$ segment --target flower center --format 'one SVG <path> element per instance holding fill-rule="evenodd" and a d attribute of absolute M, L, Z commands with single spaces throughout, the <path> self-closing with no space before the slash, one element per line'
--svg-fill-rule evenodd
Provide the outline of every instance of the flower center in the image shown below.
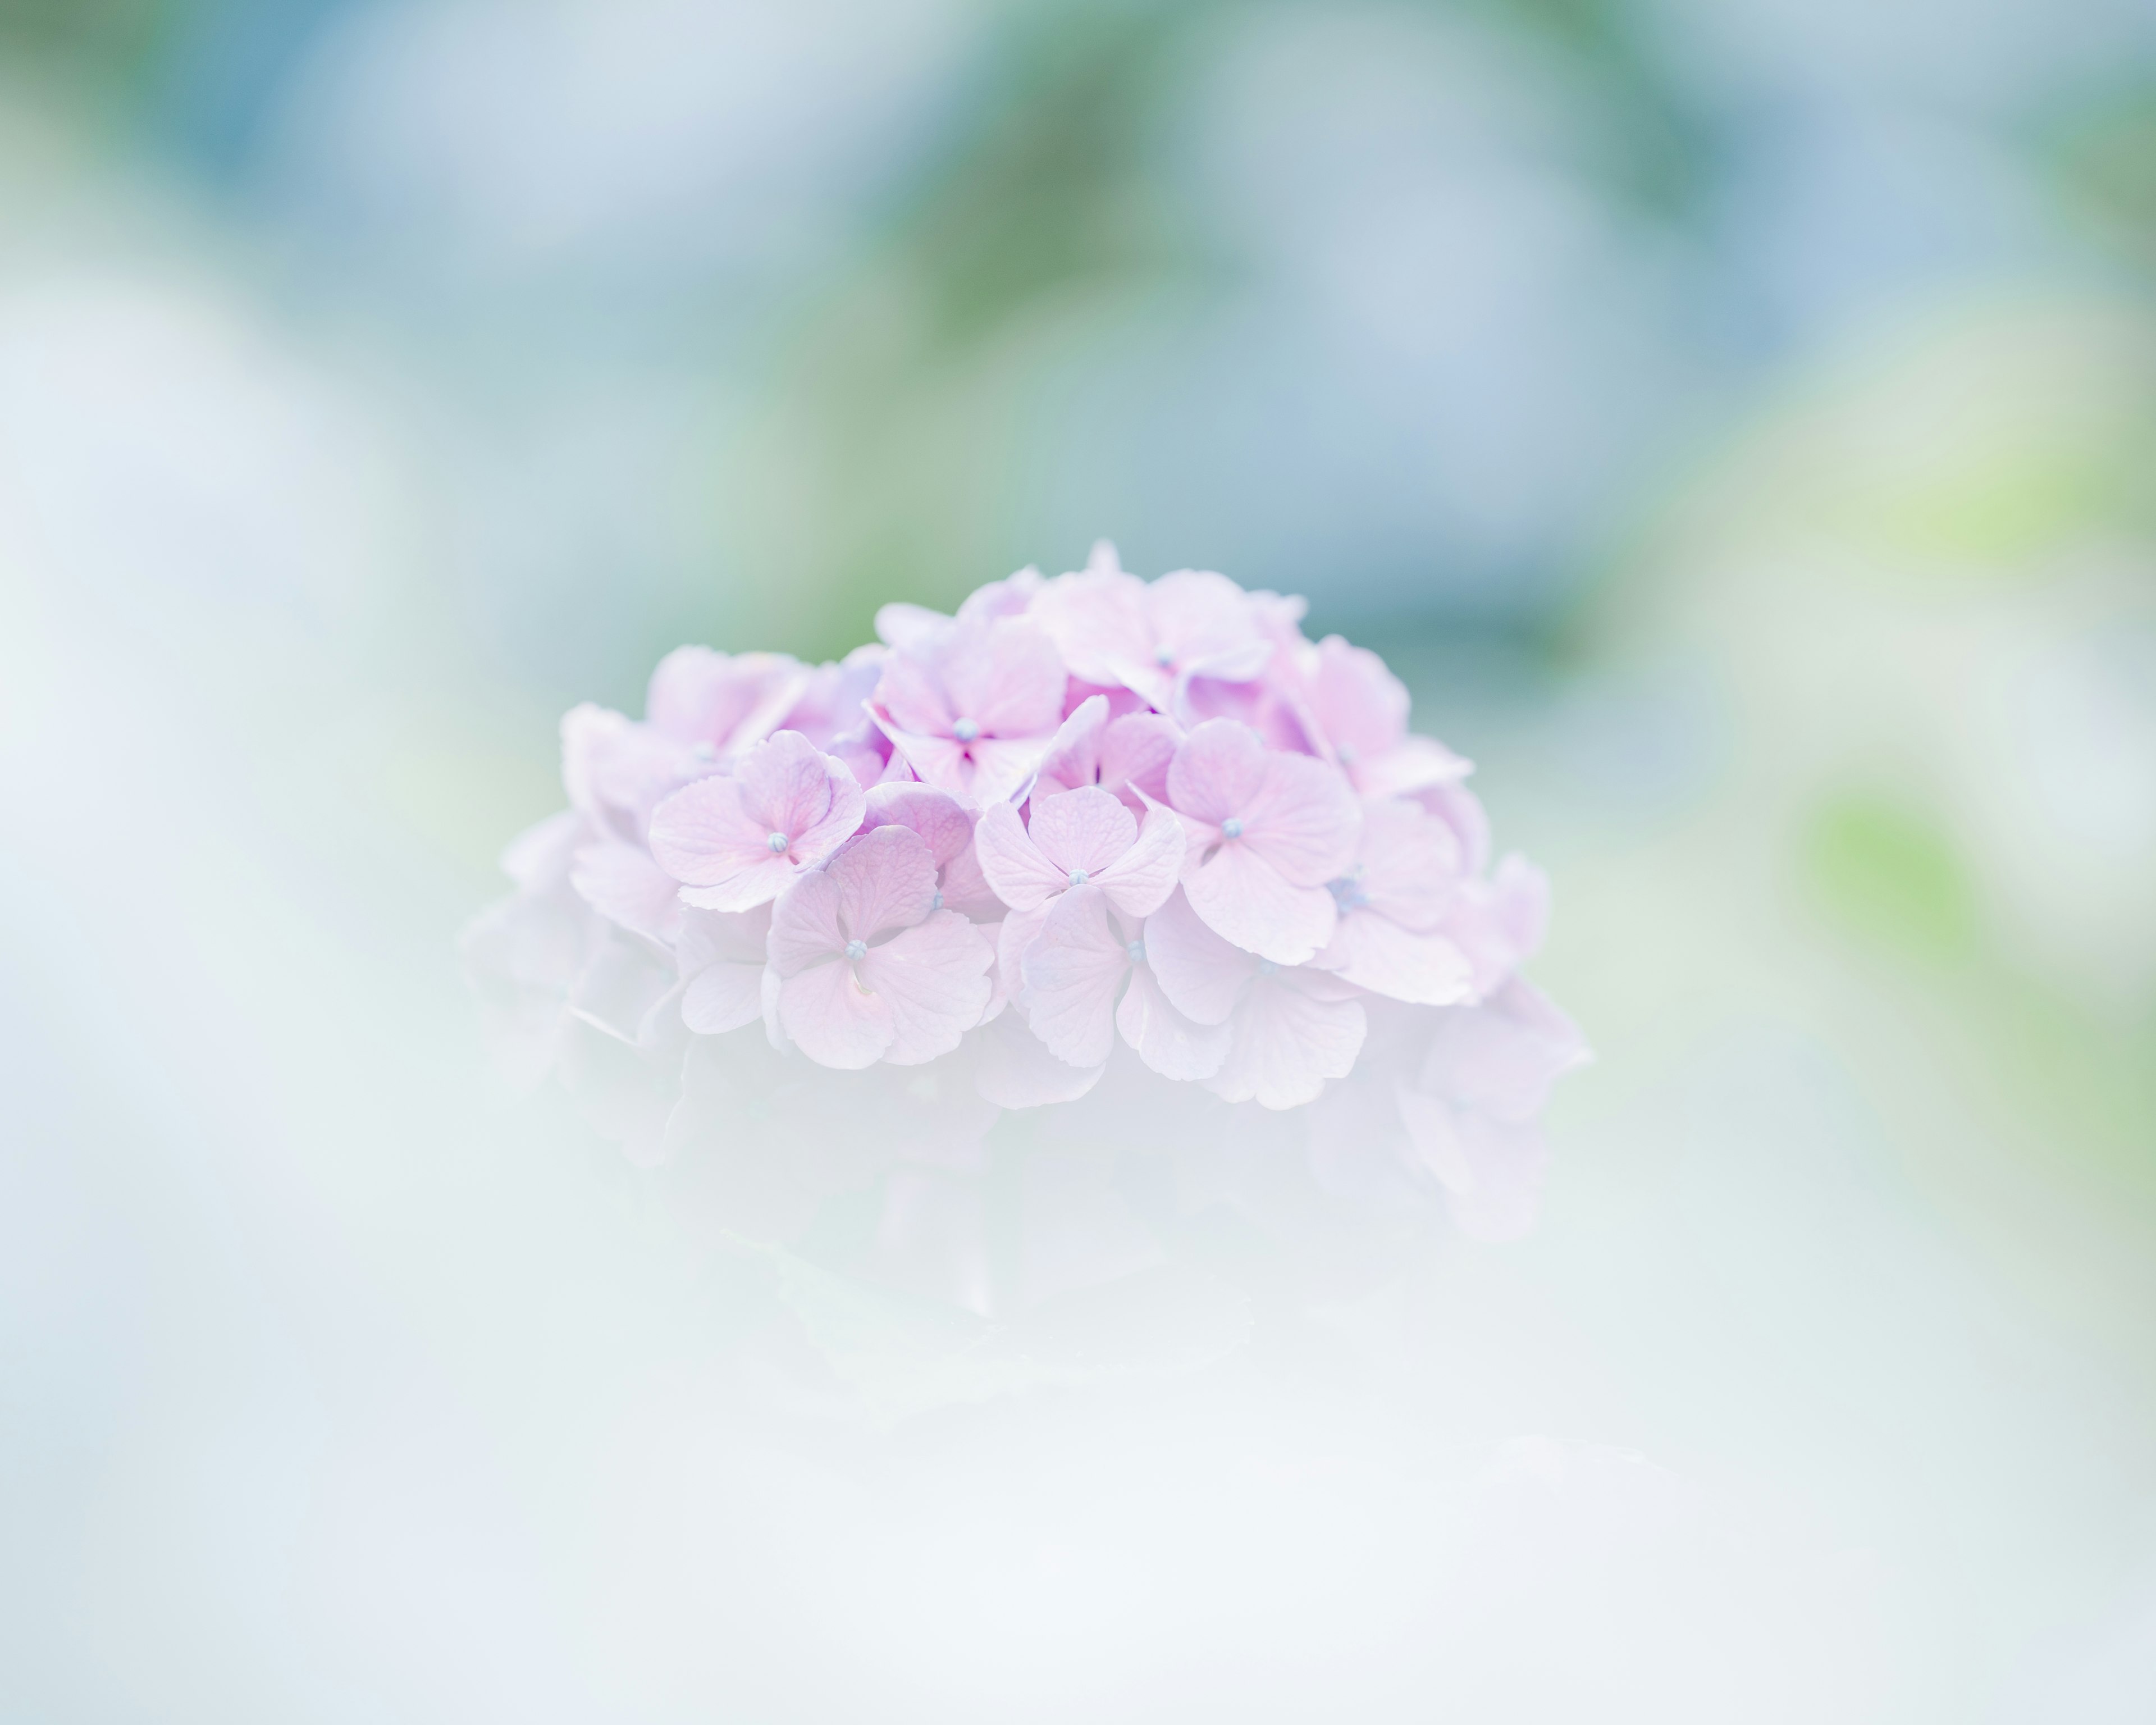
<path fill-rule="evenodd" d="M 1154 656 L 1157 665 L 1164 669 L 1173 665 L 1175 655 L 1172 648 L 1163 644 L 1156 647 Z"/>
<path fill-rule="evenodd" d="M 1352 875 L 1336 879 L 1327 884 L 1339 911 L 1345 912 L 1366 906 L 1369 901 L 1368 894 L 1362 884 L 1363 869 L 1359 865 Z"/>
<path fill-rule="evenodd" d="M 1336 752 L 1337 758 L 1340 765 L 1344 768 L 1351 768 L 1357 763 L 1358 755 L 1356 749 L 1351 745 L 1342 744 L 1338 747 Z"/>
<path fill-rule="evenodd" d="M 1089 878 L 1087 870 L 1081 868 L 1073 868 L 1069 871 L 1068 880 L 1070 886 L 1075 888 L 1086 885 Z"/>
<path fill-rule="evenodd" d="M 978 737 L 981 730 L 977 721 L 968 717 L 960 717 L 953 722 L 952 729 L 952 737 L 962 744 L 970 744 Z"/>
<path fill-rule="evenodd" d="M 1261 958 L 1258 968 L 1258 974 L 1261 977 L 1270 976 L 1277 973 L 1281 968 L 1276 962 L 1265 958 Z"/>
<path fill-rule="evenodd" d="M 849 940 L 844 948 L 844 956 L 850 960 L 859 961 L 865 957 L 868 948 L 865 942 L 859 939 Z"/>
<path fill-rule="evenodd" d="M 1146 957 L 1144 943 L 1142 939 L 1135 939 L 1127 943 L 1126 952 L 1132 965 L 1144 964 Z"/>
<path fill-rule="evenodd" d="M 714 744 L 707 741 L 700 741 L 692 745 L 690 751 L 691 757 L 701 762 L 711 762 L 716 759 L 716 751 Z"/>
<path fill-rule="evenodd" d="M 767 843 L 768 848 L 774 855 L 783 853 L 788 849 L 790 839 L 785 833 L 773 830 L 768 834 Z"/>
<path fill-rule="evenodd" d="M 945 901 L 943 891 L 939 888 L 933 893 L 931 909 L 932 912 L 942 909 Z"/>
<path fill-rule="evenodd" d="M 1239 839 L 1244 834 L 1244 824 L 1240 819 L 1231 817 L 1222 823 L 1220 830 L 1224 838 L 1229 840 Z"/>

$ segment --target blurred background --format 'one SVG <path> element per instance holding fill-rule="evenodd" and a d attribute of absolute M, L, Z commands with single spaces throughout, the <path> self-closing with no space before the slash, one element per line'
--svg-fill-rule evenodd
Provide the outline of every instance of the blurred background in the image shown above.
<path fill-rule="evenodd" d="M 25 1720 L 1152 1718 L 2140 1721 L 2156 1717 L 2156 14 L 2143 0 L 1449 0 L 1373 5 L 1192 0 L 0 0 L 0 1714 Z M 1600 1060 L 1559 1093 L 1543 1225 L 1522 1245 L 1448 1250 L 1391 1293 L 1186 1377 L 849 1420 L 748 1409 L 725 1363 L 752 1299 L 559 1106 L 492 1099 L 451 947 L 511 833 L 557 806 L 554 718 L 577 699 L 636 709 L 650 664 L 681 640 L 839 654 L 889 598 L 942 605 L 1025 562 L 1069 568 L 1105 533 L 1136 571 L 1217 567 L 1391 656 L 1428 728 L 1476 759 L 1499 837 L 1553 873 L 1555 933 L 1533 975 L 1587 1027 Z"/>

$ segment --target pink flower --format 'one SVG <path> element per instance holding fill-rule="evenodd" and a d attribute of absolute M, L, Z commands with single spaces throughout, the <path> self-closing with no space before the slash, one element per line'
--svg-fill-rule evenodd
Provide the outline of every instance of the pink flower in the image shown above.
<path fill-rule="evenodd" d="M 1543 943 L 1549 915 L 1549 886 L 1544 871 L 1517 854 L 1507 855 L 1488 879 L 1464 880 L 1445 910 L 1440 926 L 1441 932 L 1466 957 L 1471 968 L 1471 992 L 1477 999 L 1492 994 Z"/>
<path fill-rule="evenodd" d="M 739 914 L 685 908 L 675 953 L 683 985 L 682 1017 L 689 1029 L 701 1034 L 721 1034 L 753 1022 L 762 1014 L 762 989 L 772 911 L 764 905 Z"/>
<path fill-rule="evenodd" d="M 1143 813 L 1145 798 L 1165 801 L 1167 768 L 1184 735 L 1180 726 L 1163 715 L 1142 711 L 1111 717 L 1111 702 L 1098 694 L 1090 696 L 1069 715 L 1050 749 L 1040 763 L 1032 793 L 1034 798 L 1096 784 L 1122 799 L 1134 813 Z"/>
<path fill-rule="evenodd" d="M 1317 733 L 1321 752 L 1331 754 L 1364 798 L 1396 797 L 1458 782 L 1473 770 L 1470 763 L 1434 740 L 1407 732 L 1410 699 L 1405 688 L 1373 651 L 1352 646 L 1337 635 L 1327 637 L 1302 656 L 1303 697 Z"/>
<path fill-rule="evenodd" d="M 1474 970 L 1468 957 L 1442 931 L 1444 917 L 1456 893 L 1460 864 L 1458 840 L 1450 828 L 1415 804 L 1392 800 L 1365 805 L 1360 850 L 1353 869 L 1328 885 L 1339 910 L 1334 936 L 1312 963 L 1362 988 L 1404 1002 L 1445 1006 L 1468 999 L 1474 991 Z"/>
<path fill-rule="evenodd" d="M 1229 1101 L 1255 1100 L 1268 1109 L 1296 1108 L 1317 1098 L 1327 1081 L 1344 1077 L 1353 1068 L 1366 1034 L 1367 1020 L 1353 986 L 1322 972 L 1282 966 L 1229 944 L 1203 922 L 1180 892 L 1146 922 L 1144 953 L 1168 1003 L 1194 1024 L 1229 1026 L 1230 1044 L 1219 1070 L 1205 1081 L 1208 1087 Z"/>
<path fill-rule="evenodd" d="M 1235 721 L 1221 719 L 1200 724 L 1178 748 L 1168 773 L 1168 803 L 1181 818 L 1189 839 L 1183 881 L 1192 906 L 1211 928 L 1232 943 L 1281 965 L 1307 962 L 1332 938 L 1337 919 L 1337 902 L 1325 884 L 1353 866 L 1360 834 L 1363 811 L 1339 772 L 1313 757 L 1266 750 L 1255 732 Z"/>
<path fill-rule="evenodd" d="M 819 752 L 797 732 L 782 732 L 742 757 L 737 777 L 702 778 L 660 803 L 651 818 L 650 844 L 658 863 L 685 885 L 680 898 L 687 905 L 711 910 L 742 911 L 772 900 L 803 870 L 823 862 L 857 829 L 865 811 L 865 795 L 844 765 Z"/>
<path fill-rule="evenodd" d="M 760 742 L 775 730 L 809 683 L 811 672 L 789 655 L 759 652 L 732 655 L 702 646 L 684 646 L 668 655 L 655 669 L 647 690 L 646 722 L 662 736 L 690 744 L 701 760 L 716 762 Z"/>
<path fill-rule="evenodd" d="M 879 608 L 873 623 L 879 639 L 892 649 L 923 650 L 944 639 L 959 625 L 984 625 L 998 619 L 1024 615 L 1044 583 L 1038 569 L 1028 566 L 1004 579 L 978 588 L 962 603 L 955 617 L 905 602 L 893 602 Z"/>
<path fill-rule="evenodd" d="M 1545 1154 L 1537 1120 L 1556 1078 L 1593 1058 L 1576 1025 L 1537 990 L 1515 978 L 1480 1007 L 1451 1009 L 1441 1014 L 1426 1052 L 1413 1079 L 1395 1085 L 1398 1107 L 1416 1160 L 1443 1188 L 1452 1219 L 1463 1232 L 1491 1240 L 1517 1237 L 1532 1224 Z"/>
<path fill-rule="evenodd" d="M 1029 614 L 1051 634 L 1071 675 L 1096 686 L 1130 688 L 1157 709 L 1169 710 L 1181 683 L 1193 675 L 1245 682 L 1261 674 L 1273 650 L 1252 618 L 1249 598 L 1235 583 L 1218 573 L 1184 570 L 1147 583 L 1121 570 L 1113 545 L 1103 540 L 1096 544 L 1086 570 L 1062 576 L 1044 586 Z"/>
<path fill-rule="evenodd" d="M 1003 917 L 1004 908 L 983 877 L 973 843 L 977 815 L 947 793 L 919 783 L 889 783 L 872 787 L 868 793 L 863 830 L 886 825 L 901 825 L 916 833 L 928 846 L 937 868 L 936 909 L 949 907 L 978 922 L 994 922 Z"/>
<path fill-rule="evenodd" d="M 907 827 L 891 825 L 865 833 L 839 851 L 823 870 L 802 875 L 776 902 L 767 947 L 771 969 L 764 983 L 766 1016 L 816 1062 L 839 1069 L 860 1069 L 883 1059 L 899 1065 L 921 1064 L 956 1049 L 965 1032 L 979 1022 L 991 995 L 987 973 L 994 955 L 987 937 L 955 911 L 934 909 L 936 865 L 927 845 Z"/>
<path fill-rule="evenodd" d="M 921 780 L 982 804 L 1005 799 L 1024 787 L 1062 722 L 1065 675 L 1053 644 L 1037 625 L 1022 618 L 1001 617 L 986 620 L 961 619 L 947 630 L 915 640 L 887 658 L 870 711 Z"/>
<path fill-rule="evenodd" d="M 563 785 L 571 806 L 590 822 L 596 834 L 608 834 L 630 843 L 642 843 L 653 809 L 676 788 L 718 770 L 714 762 L 699 756 L 692 745 L 613 711 L 584 702 L 565 714 L 561 724 Z"/>
<path fill-rule="evenodd" d="M 1086 885 L 1062 894 L 1049 909 L 1022 959 L 1023 990 L 1019 1000 L 1034 1035 L 1060 1060 L 1075 1066 L 1097 1068 L 1107 1060 L 1116 1032 L 1149 1067 L 1168 1078 L 1183 1081 L 1211 1078 L 1226 1059 L 1233 1033 L 1226 1024 L 1196 1024 L 1171 1005 L 1147 963 L 1143 924 L 1098 886 Z"/>
<path fill-rule="evenodd" d="M 1183 831 L 1169 810 L 1149 811 L 1142 826 L 1122 802 L 1096 785 L 1033 799 L 1029 828 L 1010 803 L 991 805 L 974 831 L 980 869 L 988 886 L 1013 913 L 1005 919 L 998 947 L 1006 989 L 1012 988 L 1028 945 L 1040 929 L 1055 900 L 1070 891 L 1093 884 L 1124 912 L 1137 918 L 1151 914 L 1173 890 L 1185 849 Z"/>

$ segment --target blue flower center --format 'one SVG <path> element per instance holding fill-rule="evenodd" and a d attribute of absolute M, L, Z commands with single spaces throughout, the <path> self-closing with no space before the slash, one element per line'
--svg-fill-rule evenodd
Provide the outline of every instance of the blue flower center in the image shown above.
<path fill-rule="evenodd" d="M 788 849 L 790 839 L 787 834 L 779 831 L 773 831 L 768 834 L 767 842 L 768 849 L 775 855 L 785 852 Z"/>
<path fill-rule="evenodd" d="M 1260 958 L 1258 968 L 1258 974 L 1261 977 L 1270 976 L 1277 973 L 1281 967 L 1276 962 L 1266 958 Z"/>
<path fill-rule="evenodd" d="M 1175 655 L 1173 649 L 1164 644 L 1157 646 L 1154 654 L 1156 664 L 1164 669 L 1173 665 Z"/>
<path fill-rule="evenodd" d="M 1339 911 L 1345 912 L 1366 906 L 1370 900 L 1362 881 L 1363 870 L 1359 865 L 1353 875 L 1336 879 L 1327 884 Z"/>
<path fill-rule="evenodd" d="M 848 942 L 844 949 L 844 955 L 849 960 L 858 961 L 865 957 L 868 950 L 865 942 L 859 939 L 854 939 Z"/>
<path fill-rule="evenodd" d="M 1144 964 L 1146 958 L 1145 942 L 1141 939 L 1135 939 L 1127 943 L 1126 951 L 1130 962 L 1134 965 Z"/>
<path fill-rule="evenodd" d="M 1088 871 L 1081 868 L 1073 868 L 1069 871 L 1068 880 L 1069 886 L 1074 888 L 1084 886 L 1089 879 Z"/>
<path fill-rule="evenodd" d="M 1240 819 L 1231 817 L 1222 823 L 1220 830 L 1224 838 L 1229 839 L 1239 839 L 1244 833 L 1244 824 Z"/>
<path fill-rule="evenodd" d="M 970 744 L 980 736 L 980 728 L 977 722 L 969 717 L 960 717 L 954 721 L 952 729 L 952 737 L 962 744 Z"/>

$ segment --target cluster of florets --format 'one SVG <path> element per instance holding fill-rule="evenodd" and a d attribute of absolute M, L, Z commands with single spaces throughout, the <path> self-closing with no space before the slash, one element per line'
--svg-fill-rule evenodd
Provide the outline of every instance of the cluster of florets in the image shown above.
<path fill-rule="evenodd" d="M 1084 570 L 1047 580 L 1030 569 L 975 592 L 952 617 L 899 603 L 878 614 L 880 641 L 831 665 L 685 646 L 659 665 L 642 721 L 585 705 L 562 722 L 567 810 L 521 838 L 504 860 L 520 891 L 468 933 L 467 960 L 526 1076 L 566 1060 L 565 1037 L 610 1039 L 639 1079 L 593 1111 L 642 1159 L 662 1157 L 680 1112 L 683 1060 L 708 1039 L 757 1038 L 767 1103 L 815 1066 L 847 1074 L 897 1068 L 907 1098 L 963 1088 L 993 1111 L 1074 1101 L 1119 1061 L 1231 1102 L 1299 1110 L 1356 1076 L 1355 1133 L 1446 1189 L 1458 1211 L 1501 1229 L 1538 1151 L 1524 1143 L 1553 1079 L 1585 1055 L 1572 1025 L 1516 973 L 1542 937 L 1548 891 L 1541 873 L 1516 856 L 1489 867 L 1487 828 L 1462 757 L 1408 729 L 1409 696 L 1377 655 L 1336 637 L 1306 639 L 1302 603 L 1188 570 L 1147 582 L 1124 572 L 1105 543 Z"/>

